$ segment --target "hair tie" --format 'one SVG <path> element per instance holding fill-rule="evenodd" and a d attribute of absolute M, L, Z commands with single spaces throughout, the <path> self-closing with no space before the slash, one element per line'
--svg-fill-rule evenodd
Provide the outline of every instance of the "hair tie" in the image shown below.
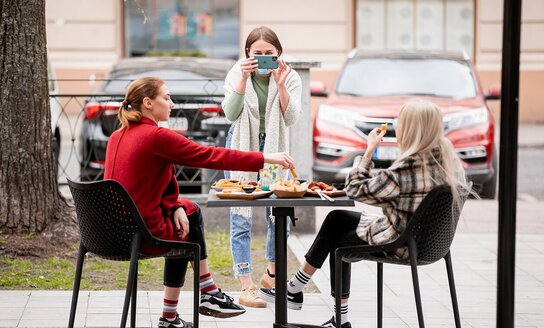
<path fill-rule="evenodd" d="M 129 105 L 127 101 L 125 100 L 123 100 L 122 103 L 122 108 L 127 111 L 129 111 Z"/>

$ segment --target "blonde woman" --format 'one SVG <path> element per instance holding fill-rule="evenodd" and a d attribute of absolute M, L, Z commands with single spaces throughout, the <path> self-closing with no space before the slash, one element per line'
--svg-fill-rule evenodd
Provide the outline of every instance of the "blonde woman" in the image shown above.
<path fill-rule="evenodd" d="M 463 196 L 470 192 L 472 186 L 466 181 L 464 170 L 450 142 L 444 137 L 441 111 L 434 103 L 422 100 L 415 100 L 405 103 L 401 109 L 395 129 L 401 153 L 399 157 L 389 168 L 372 173 L 373 164 L 372 155 L 386 133 L 378 128 L 372 130 L 368 137 L 368 147 L 363 155 L 356 158 L 352 169 L 346 179 L 346 189 L 349 197 L 361 202 L 382 207 L 383 215 L 371 215 L 352 211 L 338 210 L 329 213 L 310 249 L 305 256 L 306 260 L 300 269 L 288 282 L 288 307 L 299 311 L 303 303 L 303 288 L 317 269 L 321 267 L 327 257 L 330 256 L 331 293 L 334 299 L 334 275 L 335 249 L 342 246 L 388 243 L 398 238 L 405 228 L 408 220 L 428 193 L 435 187 L 442 184 L 451 185 L 454 198 L 454 206 L 461 208 Z M 351 327 L 348 317 L 348 301 L 350 289 L 350 263 L 344 263 L 342 279 L 342 296 L 341 323 L 343 328 Z M 259 295 L 264 301 L 275 302 L 275 289 L 260 289 Z M 407 249 L 399 249 L 396 253 L 389 256 L 408 258 Z M 327 327 L 335 327 L 336 319 L 333 312 L 332 317 L 321 326 Z"/>

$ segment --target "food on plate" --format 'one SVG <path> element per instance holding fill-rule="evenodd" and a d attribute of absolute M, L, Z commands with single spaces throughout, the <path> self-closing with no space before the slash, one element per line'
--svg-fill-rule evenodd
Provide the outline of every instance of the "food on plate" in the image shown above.
<path fill-rule="evenodd" d="M 323 182 L 316 182 L 312 181 L 308 186 L 308 189 L 316 191 L 319 190 L 329 191 L 333 191 L 334 189 L 335 188 Z"/>
<path fill-rule="evenodd" d="M 240 182 L 237 180 L 224 179 L 220 179 L 213 184 L 214 187 L 223 188 L 235 188 L 240 187 Z"/>
<path fill-rule="evenodd" d="M 301 184 L 299 181 L 295 180 L 281 180 L 274 183 L 270 186 L 270 190 L 275 190 L 293 192 L 299 192 L 303 191 L 307 189 L 307 185 L 305 183 Z"/>
<path fill-rule="evenodd" d="M 385 131 L 387 130 L 388 124 L 386 123 L 382 123 L 384 124 L 381 124 L 380 130 Z"/>

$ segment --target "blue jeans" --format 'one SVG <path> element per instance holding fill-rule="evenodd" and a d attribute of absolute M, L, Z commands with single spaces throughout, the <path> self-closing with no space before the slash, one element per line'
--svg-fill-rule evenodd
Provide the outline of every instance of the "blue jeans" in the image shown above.
<path fill-rule="evenodd" d="M 252 273 L 251 262 L 251 239 L 252 217 L 247 217 L 241 214 L 234 213 L 231 208 L 230 215 L 230 230 L 231 250 L 233 261 L 233 270 L 236 277 L 244 276 L 248 276 Z M 265 258 L 270 262 L 275 262 L 275 238 L 274 223 L 270 220 L 271 208 L 266 207 L 265 211 L 267 226 L 267 235 L 265 253 Z M 234 123 L 229 130 L 226 140 L 226 147 L 230 149 Z M 263 152 L 265 141 L 264 134 L 259 136 L 259 151 Z M 287 236 L 289 236 L 290 228 L 290 220 L 287 220 Z M 230 178 L 230 171 L 225 171 L 224 174 L 226 179 Z"/>

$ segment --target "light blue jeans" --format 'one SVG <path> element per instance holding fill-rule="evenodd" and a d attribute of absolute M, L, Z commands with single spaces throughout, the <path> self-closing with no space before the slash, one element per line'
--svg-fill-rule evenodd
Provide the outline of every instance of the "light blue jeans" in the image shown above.
<path fill-rule="evenodd" d="M 244 276 L 248 276 L 252 273 L 251 262 L 251 241 L 252 217 L 247 217 L 237 213 L 233 213 L 231 208 L 230 215 L 230 232 L 231 250 L 233 261 L 233 271 L 236 277 Z M 267 261 L 275 263 L 275 238 L 274 223 L 270 220 L 271 208 L 267 206 L 265 210 L 267 226 L 267 235 L 265 251 L 265 257 Z M 226 140 L 226 147 L 230 149 L 234 123 L 229 130 Z M 259 151 L 263 152 L 265 141 L 265 134 L 259 135 Z M 287 220 L 287 236 L 289 236 L 291 220 Z M 230 171 L 225 171 L 224 174 L 226 179 L 230 178 Z"/>

